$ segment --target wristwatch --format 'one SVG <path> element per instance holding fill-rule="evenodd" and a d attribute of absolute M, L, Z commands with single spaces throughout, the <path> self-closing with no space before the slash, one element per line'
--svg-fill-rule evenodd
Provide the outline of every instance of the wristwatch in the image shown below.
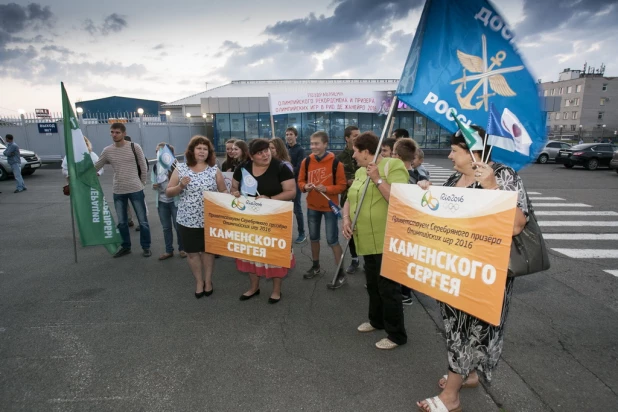
<path fill-rule="evenodd" d="M 377 179 L 379 180 L 375 183 L 378 188 L 383 182 L 383 180 L 381 179 Z"/>

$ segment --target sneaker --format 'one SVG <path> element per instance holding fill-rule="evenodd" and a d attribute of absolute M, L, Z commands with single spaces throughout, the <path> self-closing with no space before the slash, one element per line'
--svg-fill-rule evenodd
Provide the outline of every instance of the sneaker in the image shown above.
<path fill-rule="evenodd" d="M 144 257 L 148 257 L 152 256 L 152 253 L 150 249 L 143 249 L 143 255 Z"/>
<path fill-rule="evenodd" d="M 320 267 L 314 268 L 316 267 L 311 267 L 303 276 L 304 279 L 312 279 L 316 276 L 320 275 L 321 271 L 321 269 Z"/>
<path fill-rule="evenodd" d="M 362 333 L 366 333 L 371 332 L 376 330 L 369 322 L 365 322 L 358 326 L 357 330 Z"/>
<path fill-rule="evenodd" d="M 298 244 L 302 244 L 302 243 L 306 242 L 307 238 L 305 234 L 300 234 L 294 242 L 294 243 Z"/>
<path fill-rule="evenodd" d="M 120 247 L 117 251 L 113 256 L 115 258 L 121 257 L 123 256 L 131 253 L 131 249 L 129 248 Z"/>
<path fill-rule="evenodd" d="M 327 284 L 327 288 L 332 290 L 340 288 L 346 281 L 346 277 L 342 269 L 340 271 L 335 280 L 334 284 L 329 283 Z"/>
<path fill-rule="evenodd" d="M 360 264 L 358 259 L 352 259 L 351 263 L 345 271 L 348 274 L 352 274 L 356 272 Z"/>
<path fill-rule="evenodd" d="M 376 345 L 375 345 L 378 349 L 389 350 L 393 349 L 399 346 L 399 345 L 393 342 L 389 339 L 387 338 L 383 338 L 383 339 L 376 343 Z"/>
<path fill-rule="evenodd" d="M 403 295 L 402 303 L 403 305 L 407 305 L 408 306 L 413 304 L 413 300 L 411 296 L 408 297 L 404 296 Z"/>

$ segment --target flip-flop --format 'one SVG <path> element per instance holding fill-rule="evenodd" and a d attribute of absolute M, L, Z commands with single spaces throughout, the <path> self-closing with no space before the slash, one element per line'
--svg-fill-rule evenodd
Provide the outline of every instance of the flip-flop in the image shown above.
<path fill-rule="evenodd" d="M 428 398 L 424 400 L 426 402 L 430 412 L 462 412 L 462 407 L 460 406 L 454 409 L 449 410 L 444 404 L 438 396 L 432 398 Z M 428 411 L 422 407 L 418 407 L 419 411 L 424 412 Z"/>
<path fill-rule="evenodd" d="M 479 383 L 478 379 L 475 383 L 470 383 L 466 381 L 464 381 L 461 387 L 463 389 L 471 388 L 475 388 L 478 387 Z M 443 375 L 442 380 L 443 378 L 446 382 L 448 379 L 448 375 Z M 443 389 L 440 385 L 440 380 L 438 386 L 441 388 L 439 389 Z"/>

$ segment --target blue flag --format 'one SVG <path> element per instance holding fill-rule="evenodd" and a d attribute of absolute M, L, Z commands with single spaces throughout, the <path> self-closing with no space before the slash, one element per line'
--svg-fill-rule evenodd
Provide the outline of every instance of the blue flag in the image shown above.
<path fill-rule="evenodd" d="M 257 182 L 255 178 L 248 172 L 243 168 L 241 168 L 242 174 L 242 179 L 240 183 L 240 190 L 241 194 L 246 195 L 256 196 L 257 192 Z"/>
<path fill-rule="evenodd" d="M 157 150 L 157 183 L 163 183 L 167 179 L 167 175 L 169 171 L 172 166 L 176 161 L 175 157 L 167 145 L 166 145 Z"/>
<path fill-rule="evenodd" d="M 527 164 L 545 145 L 545 115 L 541 110 L 541 97 L 535 81 L 514 46 L 513 33 L 491 3 L 485 0 L 427 0 L 396 93 L 399 99 L 449 131 L 455 132 L 458 128 L 453 116 L 467 126 L 474 124 L 484 127 L 487 121 L 491 103 L 503 112 L 500 120 L 505 119 L 516 134 L 529 138 L 531 142 L 522 142 L 519 148 L 523 150 L 527 144 L 528 155 L 517 150 L 509 151 L 497 145 L 492 149 L 492 159 L 509 158 L 512 164 Z"/>

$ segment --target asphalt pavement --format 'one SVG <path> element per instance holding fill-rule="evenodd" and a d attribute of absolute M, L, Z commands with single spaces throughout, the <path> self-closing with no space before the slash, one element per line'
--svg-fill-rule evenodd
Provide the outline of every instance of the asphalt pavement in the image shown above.
<path fill-rule="evenodd" d="M 236 270 L 232 258 L 216 259 L 213 296 L 195 300 L 194 281 L 186 261 L 178 257 L 161 262 L 156 259 L 164 251 L 163 237 L 151 192 L 147 189 L 153 256 L 145 259 L 139 252 L 139 233 L 132 231 L 133 254 L 113 260 L 103 247 L 78 248 L 78 264 L 74 263 L 69 202 L 62 192 L 64 181 L 59 170 L 44 168 L 25 179 L 28 191 L 13 195 L 14 180 L 0 182 L 0 206 L 2 242 L 0 249 L 0 411 L 415 411 L 414 401 L 438 394 L 437 381 L 446 371 L 447 363 L 441 318 L 434 300 L 416 292 L 413 306 L 404 307 L 409 343 L 391 351 L 379 351 L 374 345 L 384 333 L 359 334 L 355 328 L 366 320 L 367 302 L 363 270 L 349 277 L 349 283 L 335 292 L 325 289 L 335 267 L 333 256 L 323 240 L 321 260 L 325 276 L 303 281 L 302 274 L 311 264 L 309 244 L 293 247 L 298 264 L 284 283 L 281 303 L 267 305 L 271 284 L 263 280 L 261 296 L 242 303 L 237 299 L 248 287 L 248 278 Z M 593 171 L 548 164 L 530 166 L 521 173 L 551 251 L 551 270 L 516 280 L 505 337 L 504 352 L 491 385 L 461 391 L 462 407 L 468 411 L 606 411 L 618 409 L 618 173 L 604 169 Z M 436 182 L 444 180 L 452 166 L 445 157 L 430 157 L 426 161 Z M 107 199 L 111 199 L 112 170 L 107 170 L 101 179 Z"/>

